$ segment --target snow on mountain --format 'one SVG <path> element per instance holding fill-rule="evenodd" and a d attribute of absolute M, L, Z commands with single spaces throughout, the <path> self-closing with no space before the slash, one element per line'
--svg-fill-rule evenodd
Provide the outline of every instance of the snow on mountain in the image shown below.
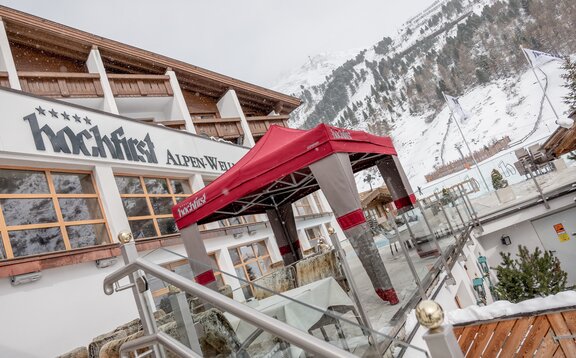
<path fill-rule="evenodd" d="M 281 75 L 279 80 L 272 88 L 279 92 L 298 96 L 302 92 L 302 88 L 307 88 L 318 85 L 325 81 L 327 76 L 331 74 L 333 70 L 339 67 L 346 61 L 360 52 L 360 49 L 351 49 L 353 50 L 327 53 L 321 53 L 308 58 L 302 66 L 295 70 Z"/>
<path fill-rule="evenodd" d="M 524 137 L 536 126 L 536 131 L 527 139 L 526 143 L 543 138 L 551 134 L 557 127 L 553 111 L 546 101 L 542 102 L 543 94 L 531 70 L 528 70 L 517 79 L 511 78 L 496 81 L 484 86 L 479 86 L 459 98 L 461 105 L 471 116 L 464 123 L 460 122 L 461 129 L 470 146 L 472 151 L 480 149 L 492 140 L 508 136 L 514 142 Z M 446 132 L 448 120 L 450 116 L 447 106 L 436 117 L 432 123 L 427 124 L 423 117 L 412 117 L 401 122 L 393 129 L 391 136 L 398 151 L 400 159 L 413 186 L 426 186 L 424 174 L 432 172 L 439 159 L 442 140 Z M 558 114 L 563 116 L 568 106 L 561 101 L 567 90 L 562 85 L 560 62 L 554 61 L 541 67 L 547 78 L 541 72 L 537 72 L 543 84 L 548 80 L 549 84 L 547 92 Z M 456 143 L 461 145 L 466 156 L 467 151 L 457 127 L 452 124 L 446 137 L 444 157 L 447 163 L 460 157 L 455 147 Z M 541 121 L 537 123 L 538 115 L 542 103 Z"/>
<path fill-rule="evenodd" d="M 414 188 L 427 185 L 424 176 L 443 163 L 458 159 L 460 155 L 454 145 L 461 145 L 464 155 L 468 154 L 455 123 L 449 124 L 449 112 L 442 99 L 441 92 L 460 97 L 461 105 L 471 116 L 460 126 L 473 151 L 507 135 L 513 143 L 529 135 L 524 144 L 545 137 L 557 128 L 554 113 L 544 99 L 539 85 L 524 59 L 519 46 L 528 47 L 536 41 L 546 43 L 547 47 L 538 49 L 549 51 L 557 49 L 569 54 L 576 51 L 569 28 L 561 39 L 555 30 L 547 29 L 543 24 L 569 23 L 576 13 L 572 0 L 559 0 L 556 9 L 544 0 L 535 0 L 528 4 L 512 0 L 438 0 L 403 25 L 396 37 L 384 39 L 371 48 L 360 51 L 351 51 L 348 56 L 319 56 L 285 78 L 275 88 L 281 91 L 299 95 L 303 103 L 291 116 L 291 126 L 310 128 L 319 122 L 391 136 L 399 153 L 400 159 Z M 566 94 L 559 61 L 552 61 L 536 72 L 558 114 L 562 116 L 567 109 L 561 98 Z M 360 190 L 368 190 L 361 173 L 356 179 Z M 566 16 L 558 21 L 550 21 L 550 16 Z"/>

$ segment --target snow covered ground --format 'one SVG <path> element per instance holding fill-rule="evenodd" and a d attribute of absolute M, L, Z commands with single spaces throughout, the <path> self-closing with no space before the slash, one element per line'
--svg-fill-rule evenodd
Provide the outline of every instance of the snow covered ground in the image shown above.
<path fill-rule="evenodd" d="M 536 130 L 521 146 L 542 142 L 557 128 L 555 115 L 548 103 L 544 100 L 541 120 L 536 124 L 542 101 L 542 91 L 531 70 L 527 70 L 518 80 L 512 79 L 500 80 L 495 83 L 479 87 L 460 97 L 461 106 L 471 115 L 465 122 L 460 122 L 461 129 L 470 146 L 472 151 L 480 149 L 491 140 L 509 136 L 513 142 L 523 138 L 536 126 Z M 482 180 L 474 167 L 470 169 L 427 183 L 424 176 L 434 170 L 434 166 L 441 164 L 441 153 L 442 139 L 448 127 L 449 111 L 447 107 L 430 123 L 426 123 L 424 116 L 414 117 L 398 122 L 391 136 L 399 153 L 399 157 L 414 190 L 419 186 L 427 193 L 474 176 L 482 185 Z M 561 62 L 555 61 L 541 66 L 549 81 L 547 93 L 559 116 L 566 116 L 567 107 L 561 99 L 567 92 L 563 85 Z M 456 125 L 452 123 L 446 138 L 444 159 L 447 163 L 460 157 L 454 145 L 460 144 L 464 155 L 468 154 L 465 145 Z M 516 160 L 513 153 L 514 147 L 481 163 L 483 175 L 489 182 L 491 169 L 497 168 L 501 171 Z M 360 180 L 356 180 L 360 190 L 367 190 L 367 184 Z M 545 76 L 537 69 L 538 76 L 543 86 L 546 81 Z M 382 183 L 372 183 L 378 185 Z"/>

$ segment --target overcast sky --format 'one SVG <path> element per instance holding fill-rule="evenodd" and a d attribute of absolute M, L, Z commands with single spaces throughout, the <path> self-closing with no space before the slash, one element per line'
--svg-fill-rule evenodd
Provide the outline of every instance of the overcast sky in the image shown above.
<path fill-rule="evenodd" d="M 97 0 L 90 1 L 70 0 L 0 0 L 0 4 L 102 36 L 165 55 L 214 71 L 263 86 L 272 86 L 282 74 L 300 66 L 310 56 L 324 52 L 332 52 L 372 46 L 383 37 L 394 35 L 401 24 L 430 4 L 434 0 L 405 0 L 401 1 L 383 0 L 263 0 Z"/>

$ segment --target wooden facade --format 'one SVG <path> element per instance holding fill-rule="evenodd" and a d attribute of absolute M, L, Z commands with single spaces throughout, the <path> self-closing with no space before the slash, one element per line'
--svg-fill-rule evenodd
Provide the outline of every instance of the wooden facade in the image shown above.
<path fill-rule="evenodd" d="M 173 96 L 173 92 L 167 75 L 143 75 L 121 74 L 109 74 L 108 77 L 112 92 L 115 97 L 129 97 L 152 96 Z"/>
<path fill-rule="evenodd" d="M 262 137 L 270 127 L 272 125 L 276 125 L 284 127 L 288 127 L 288 123 L 289 115 L 283 115 L 281 116 L 262 116 L 248 117 L 247 120 L 252 134 L 255 140 L 256 141 Z"/>
<path fill-rule="evenodd" d="M 100 78 L 98 74 L 82 73 L 46 72 L 17 72 L 22 90 L 26 92 L 41 96 L 56 98 L 77 97 L 77 98 L 100 97 L 104 96 L 103 90 L 100 82 Z"/>
<path fill-rule="evenodd" d="M 4 24 L 18 71 L 77 72 L 87 72 L 85 62 L 92 48 L 97 46 L 107 73 L 163 75 L 167 69 L 173 69 L 182 88 L 212 98 L 215 102 L 230 89 L 234 89 L 242 108 L 247 112 L 266 114 L 275 111 L 280 114 L 288 114 L 301 104 L 299 99 L 217 73 L 174 59 L 111 40 L 12 9 L 0 6 L 0 16 Z"/>
<path fill-rule="evenodd" d="M 236 141 L 245 135 L 241 126 L 240 118 L 208 118 L 206 119 L 193 119 L 193 121 L 197 134 L 206 135 L 210 137 L 220 138 L 231 141 Z"/>
<path fill-rule="evenodd" d="M 561 127 L 558 127 L 556 130 L 547 140 L 542 146 L 542 148 L 546 154 L 551 156 L 558 157 L 562 155 L 576 150 L 576 124 L 569 129 Z M 568 117 L 576 121 L 576 110 L 569 115 Z"/>
<path fill-rule="evenodd" d="M 559 310 L 533 315 L 526 314 L 518 317 L 454 327 L 454 333 L 463 352 L 466 357 L 576 357 L 576 309 L 572 309 L 560 311 Z"/>

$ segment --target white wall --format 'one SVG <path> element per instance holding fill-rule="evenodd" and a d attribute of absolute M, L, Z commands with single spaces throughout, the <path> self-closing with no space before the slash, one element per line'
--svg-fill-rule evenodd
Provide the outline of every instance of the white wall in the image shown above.
<path fill-rule="evenodd" d="M 0 357 L 36 357 L 41 358 L 57 356 L 82 345 L 87 346 L 94 337 L 112 330 L 116 327 L 138 317 L 138 315 L 131 290 L 121 291 L 106 297 L 103 290 L 103 280 L 105 276 L 121 266 L 118 262 L 115 266 L 102 269 L 98 269 L 93 261 L 81 264 L 58 269 L 42 270 L 42 277 L 38 282 L 12 287 L 8 279 L 0 279 L 0 316 L 2 320 L 0 327 Z"/>

